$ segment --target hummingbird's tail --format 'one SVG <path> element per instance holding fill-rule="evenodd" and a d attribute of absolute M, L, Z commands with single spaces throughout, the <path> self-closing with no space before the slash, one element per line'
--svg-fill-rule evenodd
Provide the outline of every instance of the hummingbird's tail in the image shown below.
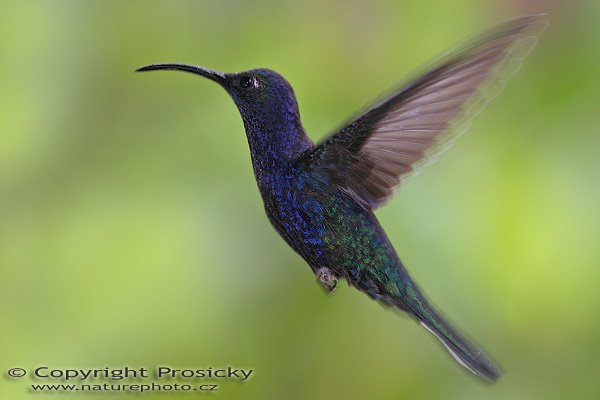
<path fill-rule="evenodd" d="M 501 370 L 484 353 L 462 335 L 439 315 L 428 303 L 415 287 L 415 293 L 407 293 L 410 301 L 402 300 L 400 306 L 411 313 L 424 327 L 440 340 L 456 361 L 475 374 L 490 382 L 494 382 L 501 376 Z"/>

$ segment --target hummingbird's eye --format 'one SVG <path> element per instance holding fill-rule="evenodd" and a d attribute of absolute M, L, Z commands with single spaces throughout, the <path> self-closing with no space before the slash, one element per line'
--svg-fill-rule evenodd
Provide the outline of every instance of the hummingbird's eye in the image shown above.
<path fill-rule="evenodd" d="M 245 89 L 255 86 L 255 82 L 254 79 L 248 76 L 242 76 L 240 79 L 240 86 Z"/>

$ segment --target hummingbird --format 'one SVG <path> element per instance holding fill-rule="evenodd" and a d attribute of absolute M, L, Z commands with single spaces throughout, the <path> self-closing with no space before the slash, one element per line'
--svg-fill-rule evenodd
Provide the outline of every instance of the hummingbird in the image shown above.
<path fill-rule="evenodd" d="M 340 278 L 378 302 L 407 313 L 436 337 L 462 366 L 488 382 L 496 382 L 502 371 L 492 360 L 447 321 L 431 304 L 404 267 L 373 211 L 391 198 L 396 188 L 433 159 L 466 127 L 470 119 L 493 97 L 522 62 L 546 24 L 544 15 L 529 15 L 507 21 L 467 41 L 425 69 L 423 73 L 351 120 L 319 143 L 313 143 L 303 128 L 294 89 L 280 74 L 268 69 L 255 69 L 238 73 L 224 73 L 194 65 L 174 63 L 150 64 L 135 71 L 174 70 L 196 74 L 218 83 L 231 96 L 241 115 L 250 150 L 253 170 L 268 219 L 285 242 L 306 261 L 326 291 L 334 291 Z"/>

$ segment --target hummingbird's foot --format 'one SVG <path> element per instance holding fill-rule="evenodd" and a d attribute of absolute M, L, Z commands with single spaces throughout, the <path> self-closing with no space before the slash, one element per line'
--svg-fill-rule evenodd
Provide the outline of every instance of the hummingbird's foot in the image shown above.
<path fill-rule="evenodd" d="M 329 292 L 333 292 L 335 290 L 338 281 L 336 275 L 329 268 L 323 267 L 316 271 L 318 279 L 325 289 Z"/>

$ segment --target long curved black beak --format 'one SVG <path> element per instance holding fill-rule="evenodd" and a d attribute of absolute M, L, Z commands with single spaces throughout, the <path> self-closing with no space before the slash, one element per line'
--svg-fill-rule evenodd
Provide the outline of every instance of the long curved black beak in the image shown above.
<path fill-rule="evenodd" d="M 153 64 L 141 67 L 136 70 L 136 72 L 152 71 L 157 70 L 175 70 L 187 72 L 197 74 L 212 80 L 223 85 L 226 81 L 226 76 L 222 73 L 211 69 L 198 66 L 184 64 L 168 63 L 163 63 L 161 64 Z"/>

